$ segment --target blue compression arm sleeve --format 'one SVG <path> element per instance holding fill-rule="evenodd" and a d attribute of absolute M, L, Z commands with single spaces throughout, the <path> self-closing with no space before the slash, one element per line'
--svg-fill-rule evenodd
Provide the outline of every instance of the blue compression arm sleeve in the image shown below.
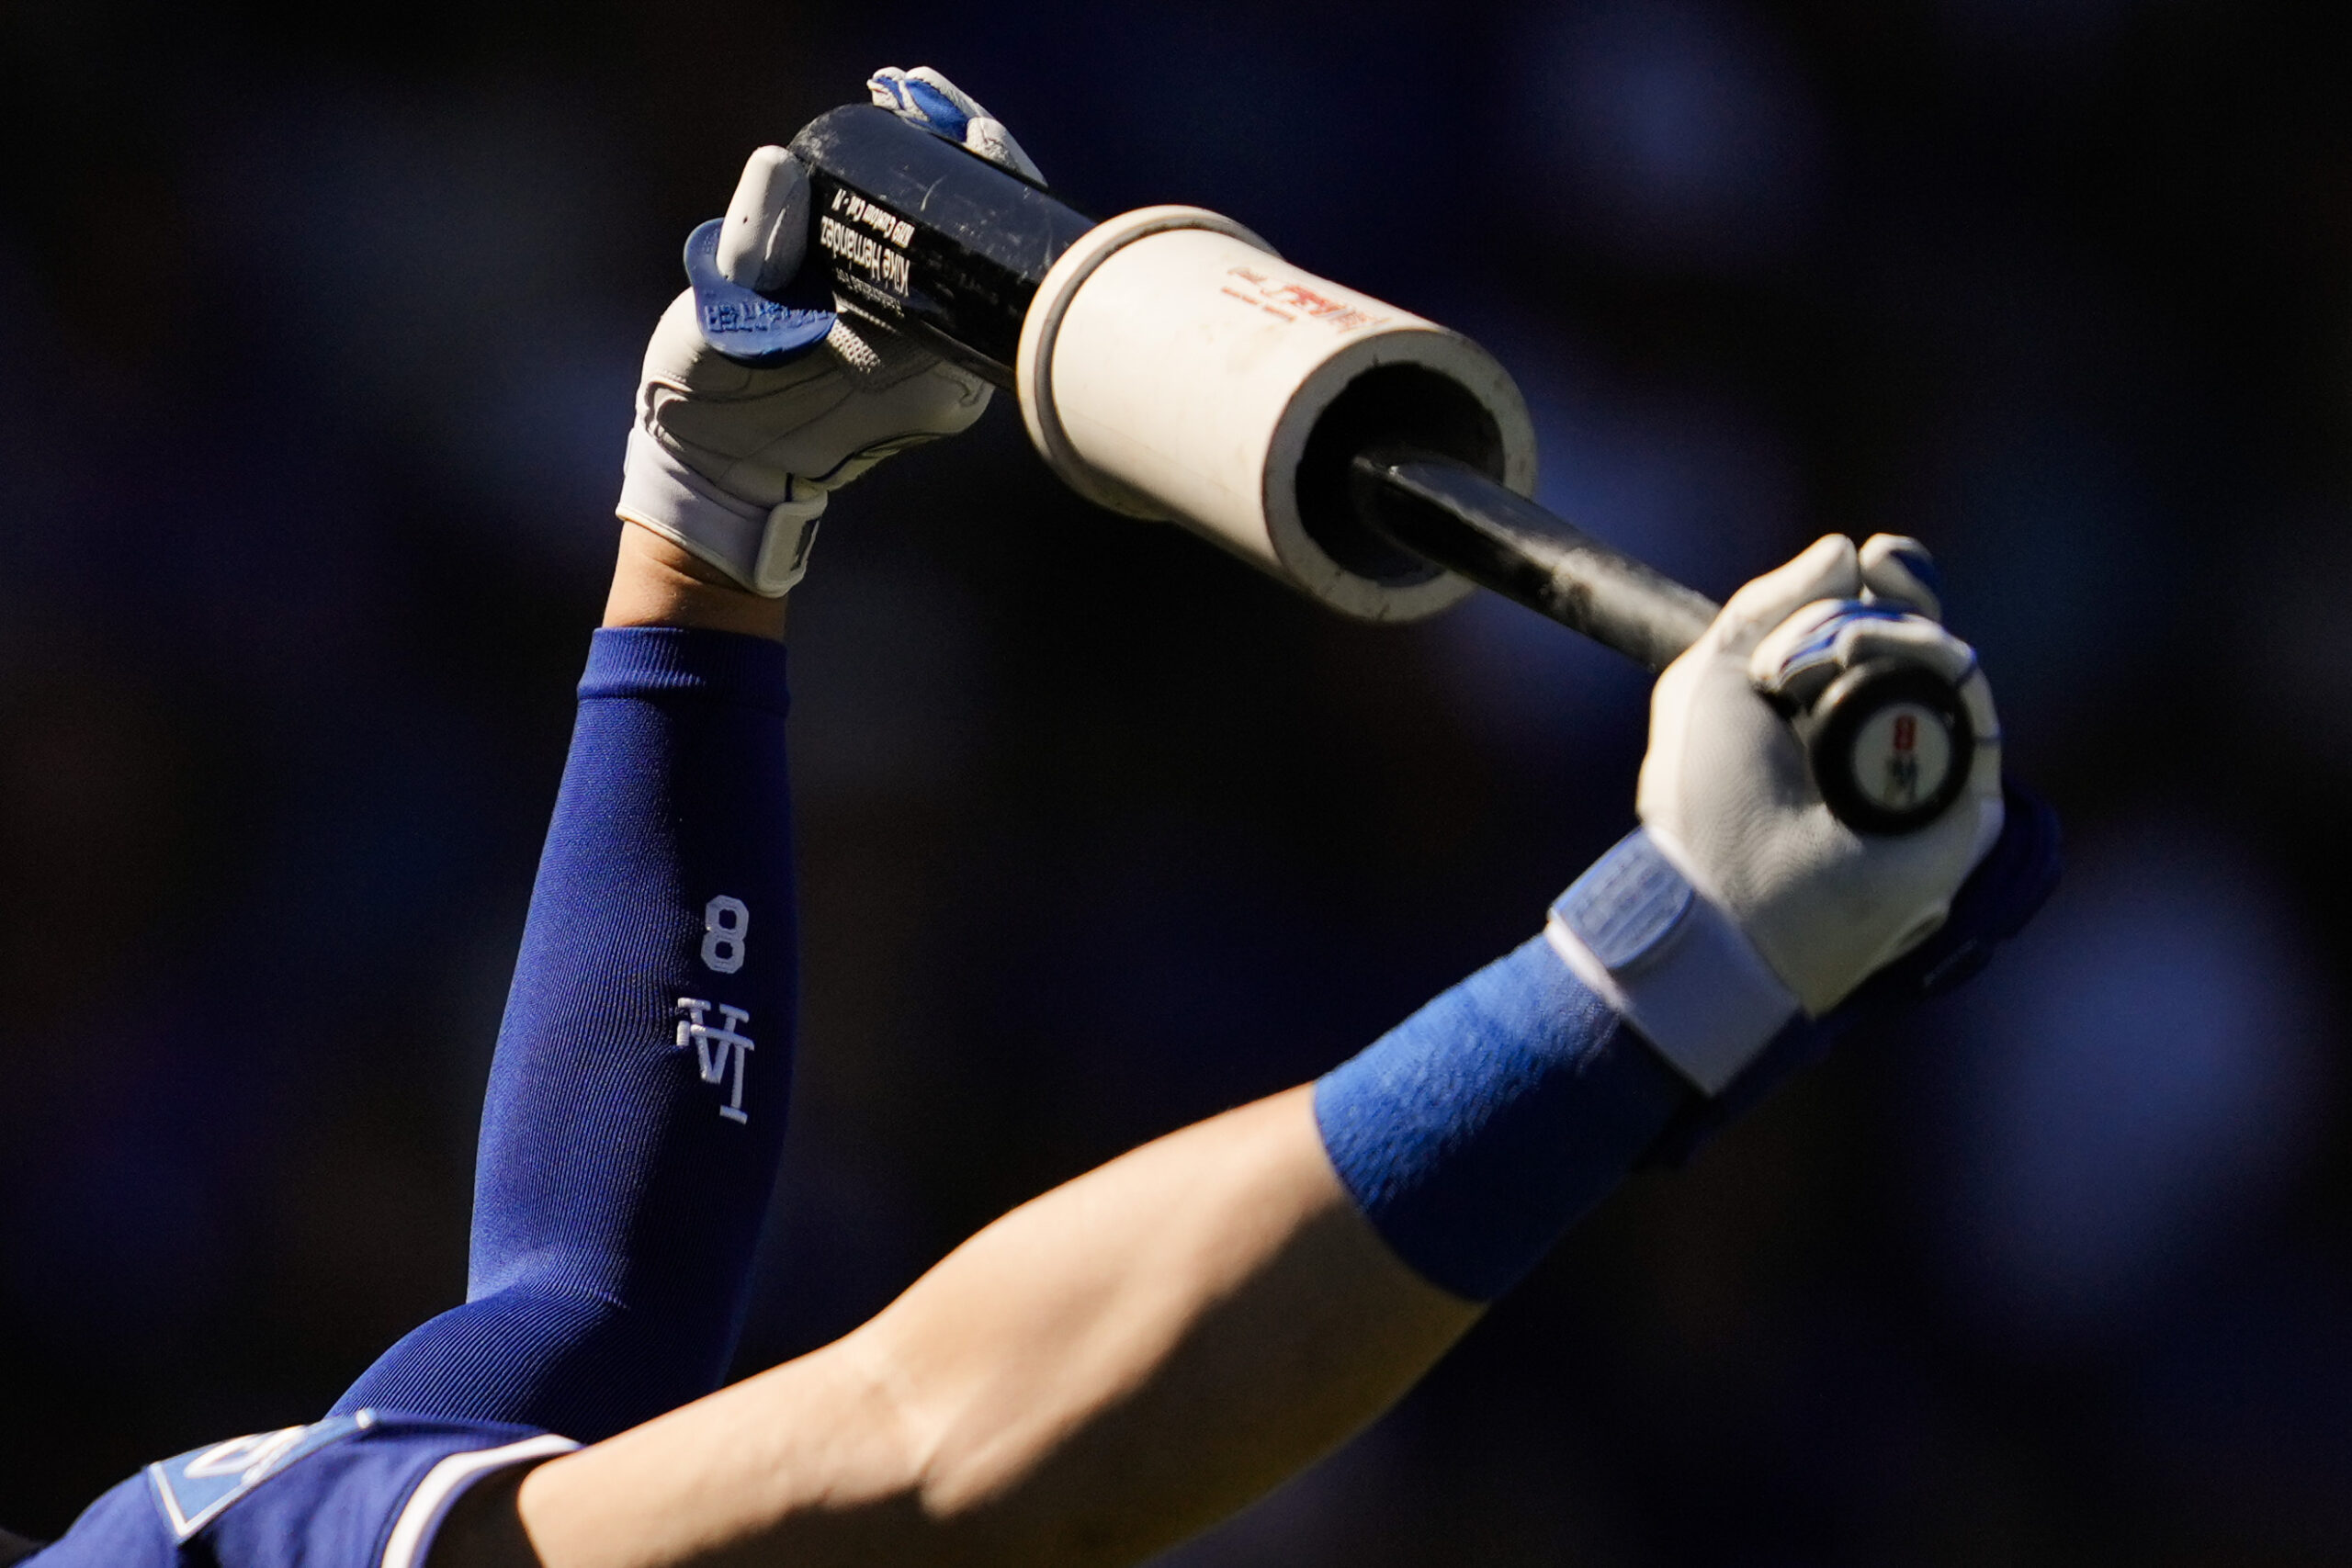
<path fill-rule="evenodd" d="M 714 1390 L 724 1377 L 742 1323 L 752 1256 L 775 1180 L 790 1081 L 797 956 L 784 742 L 785 654 L 782 646 L 727 633 L 629 627 L 595 634 L 571 752 L 543 856 L 489 1084 L 478 1161 L 468 1302 L 406 1336 L 342 1398 L 337 1414 L 366 1406 L 533 1426 L 592 1442 Z"/>
<path fill-rule="evenodd" d="M 1435 1283 L 1468 1300 L 1491 1301 L 1534 1266 L 1575 1220 L 1613 1189 L 1693 1094 L 1687 1083 L 1583 983 L 1540 936 L 1448 991 L 1317 1084 L 1315 1108 L 1327 1153 L 1357 1204 L 1397 1255 Z"/>

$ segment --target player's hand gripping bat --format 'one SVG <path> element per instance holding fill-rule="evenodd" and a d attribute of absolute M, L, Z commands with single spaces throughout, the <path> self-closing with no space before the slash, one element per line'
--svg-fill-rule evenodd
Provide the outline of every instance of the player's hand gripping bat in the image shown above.
<path fill-rule="evenodd" d="M 1394 307 L 1288 265 L 1239 224 L 1197 208 L 1148 208 L 1099 224 L 1032 182 L 881 107 L 854 105 L 819 117 L 789 147 L 809 174 L 808 265 L 773 296 L 738 287 L 718 268 L 718 223 L 698 229 L 687 250 L 705 335 L 725 354 L 756 363 L 801 351 L 831 329 L 836 300 L 908 328 L 944 355 L 1018 395 L 1033 442 L 1067 483 L 1114 510 L 1179 521 L 1341 612 L 1369 619 L 1416 619 L 1458 601 L 1476 582 L 1659 671 L 1715 616 L 1716 604 L 1531 502 L 1534 435 L 1510 377 L 1476 344 Z M 1963 790 L 1977 737 L 1951 682 L 1917 662 L 1883 657 L 1856 665 L 1803 705 L 1784 701 L 1828 808 L 1859 832 L 1902 834 L 1934 821 Z"/>

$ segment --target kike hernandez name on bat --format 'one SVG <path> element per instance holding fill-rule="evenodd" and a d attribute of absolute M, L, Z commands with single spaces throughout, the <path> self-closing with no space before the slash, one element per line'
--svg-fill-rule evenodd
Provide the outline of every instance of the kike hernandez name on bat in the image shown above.
<path fill-rule="evenodd" d="M 820 219 L 818 238 L 820 246 L 903 298 L 910 292 L 911 263 L 902 249 L 913 238 L 913 223 L 844 188 L 835 188 L 830 204 L 837 218 L 829 213 Z M 877 232 L 862 232 L 852 224 L 863 224 Z"/>

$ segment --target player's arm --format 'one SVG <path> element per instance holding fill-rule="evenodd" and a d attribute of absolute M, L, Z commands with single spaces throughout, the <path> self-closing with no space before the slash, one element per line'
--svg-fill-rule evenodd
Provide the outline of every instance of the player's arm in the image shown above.
<path fill-rule="evenodd" d="M 647 352 L 617 510 L 627 522 L 605 625 L 593 640 L 570 756 L 542 857 L 483 1111 L 467 1300 L 405 1336 L 345 1393 L 336 1415 L 369 1408 L 537 1427 L 593 1442 L 710 1392 L 724 1378 L 746 1305 L 753 1251 L 776 1179 L 790 1084 L 797 962 L 785 726 L 784 597 L 808 570 L 815 529 L 832 492 L 894 450 L 967 426 L 987 405 L 987 386 L 875 322 L 845 315 L 829 334 L 786 344 L 752 367 L 720 356 L 700 331 L 706 296 L 797 265 L 797 254 L 772 254 L 774 208 L 806 195 L 797 169 L 771 150 L 751 161 L 732 206 L 724 274 L 689 265 L 694 284 L 662 316 Z"/>
<path fill-rule="evenodd" d="M 1310 1089 L 1302 1088 L 1191 1127 L 1137 1150 L 1011 1213 L 955 1252 L 877 1318 L 842 1341 L 544 1470 L 526 1483 L 512 1554 L 481 1561 L 603 1565 L 733 1562 L 801 1564 L 1105 1563 L 1132 1562 L 1232 1512 L 1355 1430 L 1392 1403 L 1474 1322 L 1481 1308 L 1430 1282 L 1399 1259 L 1359 1213 L 1322 1150 Z"/>
<path fill-rule="evenodd" d="M 1704 1126 L 1819 1046 L 1850 1009 L 1912 998 L 2016 927 L 2047 887 L 2052 846 L 2042 812 L 2003 809 L 1993 750 L 1951 818 L 1911 840 L 1863 841 L 1836 827 L 1810 789 L 1794 739 L 1755 688 L 1791 659 L 1856 660 L 1901 648 L 1967 682 L 1986 738 L 1997 733 L 1972 655 L 1925 615 L 1892 619 L 1861 592 L 1933 602 L 1900 549 L 1831 540 L 1748 588 L 1660 685 L 1640 799 L 1645 826 L 1563 896 L 1545 934 L 1491 964 L 1322 1080 L 1164 1138 L 1029 1204 L 980 1234 L 867 1325 L 835 1345 L 535 1472 L 512 1496 L 485 1495 L 448 1536 L 444 1568 L 476 1562 L 594 1568 L 699 1562 L 1108 1564 L 1133 1562 L 1225 1515 L 1340 1441 L 1391 1402 L 1645 1152 Z"/>

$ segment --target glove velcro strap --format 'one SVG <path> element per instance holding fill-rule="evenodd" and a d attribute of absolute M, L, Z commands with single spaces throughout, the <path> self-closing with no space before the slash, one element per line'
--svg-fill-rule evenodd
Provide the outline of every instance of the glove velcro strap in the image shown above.
<path fill-rule="evenodd" d="M 781 597 L 800 581 L 827 493 L 811 486 L 812 498 L 764 507 L 727 495 L 695 474 L 658 440 L 640 427 L 631 429 L 617 516 L 662 535 L 716 568 L 747 590 L 770 597 Z"/>
<path fill-rule="evenodd" d="M 1700 1090 L 1712 1096 L 1731 1081 L 1799 1010 L 1799 1004 L 1729 915 L 1705 898 L 1641 829 L 1610 850 L 1550 908 L 1546 939 L 1573 972 L 1620 1013 L 1660 1055 Z"/>

